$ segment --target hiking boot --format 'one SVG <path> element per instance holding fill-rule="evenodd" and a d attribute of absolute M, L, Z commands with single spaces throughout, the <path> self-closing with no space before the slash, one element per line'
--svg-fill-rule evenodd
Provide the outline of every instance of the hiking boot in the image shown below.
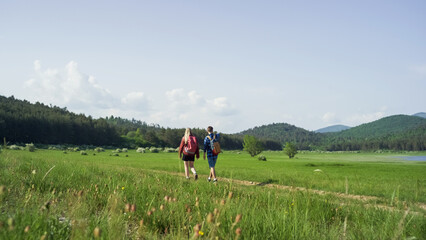
<path fill-rule="evenodd" d="M 211 180 L 211 178 L 207 178 L 207 181 L 210 182 Z"/>
<path fill-rule="evenodd" d="M 217 179 L 215 179 L 214 178 L 213 183 L 217 183 Z"/>
<path fill-rule="evenodd" d="M 195 179 L 196 181 L 198 179 L 198 175 L 196 173 L 194 177 Z"/>

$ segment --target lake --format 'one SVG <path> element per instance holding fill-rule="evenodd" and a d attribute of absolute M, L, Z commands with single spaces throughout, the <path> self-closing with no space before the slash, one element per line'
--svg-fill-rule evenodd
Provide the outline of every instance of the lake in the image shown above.
<path fill-rule="evenodd" d="M 426 156 L 399 156 L 394 158 L 399 158 L 404 160 L 413 161 L 426 161 Z"/>

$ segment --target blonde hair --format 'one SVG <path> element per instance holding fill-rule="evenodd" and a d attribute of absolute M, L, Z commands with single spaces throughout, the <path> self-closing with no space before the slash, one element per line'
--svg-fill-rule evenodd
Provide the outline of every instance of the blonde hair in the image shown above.
<path fill-rule="evenodd" d="M 189 136 L 192 135 L 192 132 L 190 128 L 186 128 L 184 136 L 185 140 L 185 144 L 189 143 L 188 142 Z"/>

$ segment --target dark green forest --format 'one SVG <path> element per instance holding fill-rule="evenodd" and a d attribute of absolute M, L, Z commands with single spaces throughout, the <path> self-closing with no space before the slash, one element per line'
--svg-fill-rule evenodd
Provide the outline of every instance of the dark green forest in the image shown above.
<path fill-rule="evenodd" d="M 129 148 L 144 147 L 178 147 L 184 133 L 184 129 L 165 128 L 155 124 L 148 124 L 142 121 L 111 116 L 103 118 L 94 119 L 90 116 L 72 113 L 65 108 L 43 104 L 38 102 L 33 104 L 25 100 L 19 100 L 12 97 L 0 96 L 0 137 L 10 144 L 19 144 L 32 143 L 42 145 L 54 144 L 85 145 L 109 147 L 125 147 Z M 293 142 L 299 150 L 326 150 L 331 151 L 376 150 L 380 149 L 389 150 L 426 150 L 426 119 L 421 117 L 401 115 L 395 115 L 335 133 L 317 133 L 285 123 L 275 123 L 254 128 L 235 134 L 221 134 L 221 147 L 227 150 L 243 150 L 243 135 L 252 135 L 259 139 L 265 150 L 281 150 L 286 142 Z M 200 142 L 200 148 L 206 133 L 205 129 L 194 128 L 193 132 Z"/>

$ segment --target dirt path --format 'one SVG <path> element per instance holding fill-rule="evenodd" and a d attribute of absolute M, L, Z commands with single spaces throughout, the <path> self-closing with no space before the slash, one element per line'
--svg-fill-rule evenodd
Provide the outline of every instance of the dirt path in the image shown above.
<path fill-rule="evenodd" d="M 397 208 L 390 206 L 383 204 L 376 204 L 378 203 L 372 204 L 366 202 L 370 201 L 381 201 L 385 202 L 385 199 L 374 196 L 360 195 L 348 194 L 336 192 L 326 191 L 313 189 L 309 189 L 302 187 L 296 187 L 276 184 L 270 183 L 258 182 L 225 178 L 218 179 L 222 182 L 234 183 L 239 185 L 267 187 L 267 188 L 278 189 L 289 191 L 299 191 L 308 192 L 320 195 L 332 195 L 336 197 L 346 199 L 352 200 L 356 200 L 367 203 L 363 206 L 368 207 L 373 207 L 393 211 Z M 162 171 L 156 170 L 152 170 L 152 172 L 165 173 L 171 175 L 180 176 L 184 175 L 181 173 Z M 415 205 L 420 208 L 424 211 L 426 211 L 426 204 L 422 203 L 416 203 Z M 423 213 L 410 211 L 411 214 L 426 215 Z M 203 181 L 203 178 L 207 178 L 207 176 L 199 175 L 201 179 L 198 181 Z"/>

